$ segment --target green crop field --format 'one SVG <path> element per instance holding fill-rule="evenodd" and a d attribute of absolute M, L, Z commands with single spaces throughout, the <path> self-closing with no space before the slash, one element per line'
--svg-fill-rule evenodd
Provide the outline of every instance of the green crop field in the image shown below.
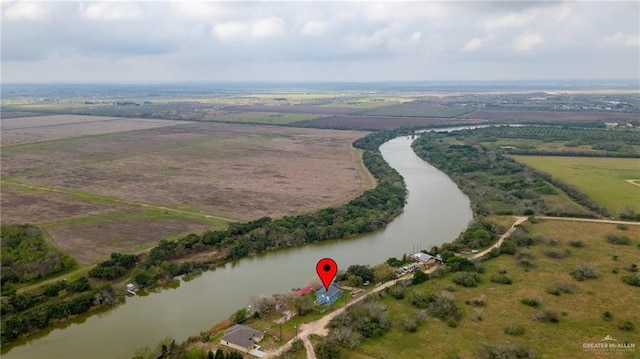
<path fill-rule="evenodd" d="M 528 165 L 545 172 L 568 183 L 576 186 L 583 192 L 599 203 L 605 206 L 612 213 L 618 215 L 626 207 L 633 207 L 637 213 L 640 208 L 640 186 L 632 184 L 628 180 L 640 179 L 640 159 L 628 158 L 603 158 L 579 157 L 531 156 L 514 156 L 515 159 Z"/>
<path fill-rule="evenodd" d="M 311 120 L 322 117 L 326 117 L 326 115 L 303 114 L 291 113 L 281 113 L 259 112 L 230 112 L 232 113 L 218 114 L 211 118 L 213 121 L 246 123 L 265 124 L 280 124 L 278 125 L 288 124 L 301 121 Z"/>

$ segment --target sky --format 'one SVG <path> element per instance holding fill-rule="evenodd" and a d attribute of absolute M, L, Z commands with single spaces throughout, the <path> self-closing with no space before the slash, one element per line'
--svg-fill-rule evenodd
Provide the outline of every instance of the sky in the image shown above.
<path fill-rule="evenodd" d="M 150 82 L 181 81 L 316 81 L 320 82 L 548 80 L 557 79 L 640 79 L 640 1 L 576 1 L 492 2 L 480 1 L 414 2 L 324 1 L 255 2 L 241 1 L 207 2 L 183 1 L 49 1 L 43 2 L 1 0 L 1 82 Z"/>

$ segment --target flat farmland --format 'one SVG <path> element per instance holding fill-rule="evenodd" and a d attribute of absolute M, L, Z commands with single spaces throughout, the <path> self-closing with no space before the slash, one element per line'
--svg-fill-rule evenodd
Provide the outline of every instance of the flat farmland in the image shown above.
<path fill-rule="evenodd" d="M 410 117 L 373 116 L 361 115 L 336 115 L 334 116 L 294 123 L 297 126 L 323 128 L 342 128 L 358 130 L 385 129 L 390 129 L 405 126 L 448 126 L 446 125 L 457 126 L 467 124 L 474 124 L 485 123 L 485 120 L 475 119 L 458 119 L 436 118 Z"/>
<path fill-rule="evenodd" d="M 594 200 L 603 205 L 613 214 L 618 215 L 626 206 L 640 210 L 640 188 L 627 180 L 640 179 L 640 159 L 630 158 L 603 158 L 579 157 L 532 156 L 514 156 L 515 159 L 575 186 Z"/>
<path fill-rule="evenodd" d="M 499 121 L 539 121 L 543 120 L 556 121 L 587 121 L 592 120 L 619 121 L 636 120 L 640 119 L 640 113 L 634 113 L 609 112 L 573 111 L 538 111 L 516 110 L 486 110 L 482 109 L 468 114 L 462 117 L 470 119 L 481 119 Z"/>
<path fill-rule="evenodd" d="M 452 118 L 461 116 L 475 111 L 475 107 L 465 107 L 445 106 L 424 101 L 411 101 L 408 102 L 375 108 L 370 110 L 362 111 L 361 114 L 381 116 L 396 116 L 419 117 Z"/>
<path fill-rule="evenodd" d="M 31 222 L 42 226 L 53 243 L 68 251 L 82 263 L 88 263 L 117 250 L 140 250 L 166 237 L 209 228 L 221 228 L 227 220 L 248 220 L 266 216 L 277 217 L 302 213 L 344 203 L 374 186 L 375 182 L 362 163 L 360 153 L 351 147 L 352 141 L 363 136 L 364 132 L 327 130 L 201 122 L 158 128 L 3 147 L 1 157 L 3 222 Z"/>
<path fill-rule="evenodd" d="M 102 216 L 92 217 L 42 226 L 50 239 L 57 247 L 71 255 L 82 265 L 95 263 L 101 259 L 107 257 L 112 253 L 121 251 L 136 252 L 153 246 L 160 240 L 195 232 L 199 233 L 209 229 L 220 229 L 224 224 L 161 213 L 154 213 L 147 211 L 136 212 L 110 216 Z"/>
<path fill-rule="evenodd" d="M 330 115 L 349 114 L 357 112 L 359 110 L 349 107 L 327 106 L 311 106 L 307 105 L 289 106 L 261 105 L 252 105 L 248 106 L 232 106 L 222 108 L 227 111 L 248 112 L 270 112 L 285 113 L 308 114 L 321 114 Z"/>
<path fill-rule="evenodd" d="M 109 117 L 70 115 L 54 115 L 50 116 L 43 116 L 2 119 L 2 124 L 1 142 L 3 146 L 41 142 L 91 135 L 96 135 L 120 132 L 132 131 L 185 124 L 184 122 L 176 121 L 141 119 L 129 119 Z"/>

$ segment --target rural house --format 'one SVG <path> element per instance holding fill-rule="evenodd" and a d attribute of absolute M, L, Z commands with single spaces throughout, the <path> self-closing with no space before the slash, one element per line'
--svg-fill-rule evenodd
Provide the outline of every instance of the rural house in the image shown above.
<path fill-rule="evenodd" d="M 258 352 L 259 346 L 255 344 L 259 342 L 264 338 L 264 333 L 246 326 L 236 324 L 226 330 L 224 335 L 220 340 L 220 344 L 224 345 L 242 352 L 258 356 L 260 356 L 253 353 L 263 353 L 259 351 Z"/>
<path fill-rule="evenodd" d="M 428 254 L 421 252 L 416 253 L 411 255 L 411 259 L 420 264 L 428 267 L 434 264 L 436 264 L 437 260 L 436 257 L 434 257 Z"/>
<path fill-rule="evenodd" d="M 330 286 L 329 286 L 327 291 L 324 287 L 316 291 L 316 303 L 324 305 L 329 305 L 333 303 L 343 295 L 343 291 L 338 288 L 337 284 L 332 282 Z"/>

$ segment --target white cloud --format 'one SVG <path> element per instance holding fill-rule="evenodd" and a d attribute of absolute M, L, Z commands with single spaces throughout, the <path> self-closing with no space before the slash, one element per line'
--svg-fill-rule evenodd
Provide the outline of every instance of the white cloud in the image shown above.
<path fill-rule="evenodd" d="M 421 32 L 414 32 L 411 36 L 411 41 L 417 42 L 418 41 L 421 39 Z"/>
<path fill-rule="evenodd" d="M 513 13 L 502 17 L 489 19 L 484 25 L 484 31 L 490 32 L 502 29 L 509 28 L 520 27 L 525 25 L 535 18 L 535 15 L 531 13 L 526 14 L 522 13 Z"/>
<path fill-rule="evenodd" d="M 46 12 L 39 3 L 29 2 L 20 2 L 15 4 L 9 5 L 3 12 L 3 18 L 6 20 L 30 20 L 30 21 L 42 19 L 46 17 Z"/>
<path fill-rule="evenodd" d="M 467 43 L 461 50 L 465 52 L 468 52 L 476 50 L 483 46 L 484 42 L 484 40 L 479 38 L 472 38 L 472 39 L 467 42 Z"/>
<path fill-rule="evenodd" d="M 284 32 L 284 22 L 281 18 L 277 17 L 272 17 L 259 20 L 252 25 L 251 36 L 259 39 L 282 35 Z"/>
<path fill-rule="evenodd" d="M 514 41 L 514 46 L 518 51 L 522 51 L 524 52 L 532 50 L 532 49 L 543 41 L 542 35 L 535 33 L 526 33 L 516 37 Z"/>
<path fill-rule="evenodd" d="M 618 31 L 616 34 L 609 36 L 603 38 L 604 42 L 611 44 L 628 47 L 640 47 L 640 36 L 636 35 L 628 34 L 624 34 Z"/>
<path fill-rule="evenodd" d="M 230 41 L 245 38 L 247 37 L 250 31 L 250 28 L 247 24 L 238 22 L 229 22 L 216 25 L 212 31 L 215 36 L 224 41 Z"/>
<path fill-rule="evenodd" d="M 198 19 L 213 19 L 228 15 L 230 14 L 230 9 L 221 3 L 194 1 L 180 1 L 176 2 L 172 2 L 172 9 L 181 14 L 189 18 Z"/>
<path fill-rule="evenodd" d="M 303 35 L 308 35 L 315 36 L 320 35 L 326 32 L 327 28 L 327 24 L 325 22 L 319 21 L 310 21 L 306 23 L 305 23 L 300 32 Z"/>
<path fill-rule="evenodd" d="M 278 36 L 284 34 L 284 24 L 283 20 L 277 17 L 266 18 L 261 19 L 253 23 L 243 22 L 227 22 L 214 26 L 212 32 L 219 40 L 227 41 L 257 39 L 263 39 Z"/>
<path fill-rule="evenodd" d="M 86 8 L 81 8 L 81 11 L 84 17 L 91 20 L 100 21 L 125 21 L 138 19 L 141 15 L 140 11 L 136 5 L 128 1 L 126 2 L 102 2 L 92 3 Z"/>

